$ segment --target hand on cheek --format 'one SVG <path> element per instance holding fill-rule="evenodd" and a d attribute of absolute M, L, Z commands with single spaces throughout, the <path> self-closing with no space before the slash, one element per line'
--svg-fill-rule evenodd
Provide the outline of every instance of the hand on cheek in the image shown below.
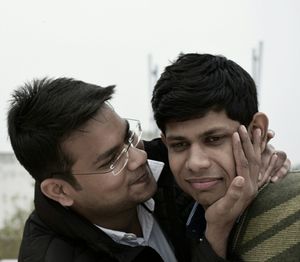
<path fill-rule="evenodd" d="M 233 154 L 235 162 L 237 175 L 231 182 L 227 190 L 226 194 L 207 209 L 205 214 L 207 225 L 205 235 L 212 247 L 218 255 L 224 258 L 226 257 L 226 250 L 228 237 L 236 219 L 240 216 L 257 194 L 258 188 L 258 180 L 261 157 L 261 149 L 260 145 L 261 141 L 261 133 L 260 129 L 255 130 L 253 134 L 253 143 L 252 143 L 245 126 L 240 126 L 237 132 L 233 134 L 232 138 Z M 222 220 L 218 219 L 222 216 Z"/>

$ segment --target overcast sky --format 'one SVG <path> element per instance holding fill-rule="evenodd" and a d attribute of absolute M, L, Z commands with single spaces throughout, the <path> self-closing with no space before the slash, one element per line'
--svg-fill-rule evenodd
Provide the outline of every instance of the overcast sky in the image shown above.
<path fill-rule="evenodd" d="M 7 136 L 6 117 L 9 97 L 13 90 L 24 82 L 34 78 L 48 76 L 53 77 L 66 76 L 101 85 L 117 84 L 117 92 L 112 103 L 122 116 L 140 118 L 145 129 L 149 129 L 150 109 L 148 55 L 152 55 L 153 64 L 157 66 L 159 72 L 182 52 L 193 52 L 222 54 L 235 61 L 252 74 L 252 49 L 258 49 L 259 41 L 263 42 L 261 79 L 259 83 L 260 110 L 266 112 L 270 119 L 270 128 L 276 131 L 276 137 L 272 142 L 277 148 L 285 150 L 294 164 L 300 163 L 299 143 L 300 127 L 299 112 L 300 91 L 299 86 L 300 64 L 300 2 L 296 0 L 213 0 L 207 1 L 145 0 L 111 0 L 107 1 L 95 0 L 25 0 L 0 0 L 0 74 L 1 78 L 0 115 L 0 151 L 11 151 Z"/>

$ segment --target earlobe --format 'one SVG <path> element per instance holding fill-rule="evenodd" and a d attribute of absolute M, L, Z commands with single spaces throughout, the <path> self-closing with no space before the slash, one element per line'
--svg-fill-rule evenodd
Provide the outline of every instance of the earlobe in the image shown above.
<path fill-rule="evenodd" d="M 255 129 L 259 128 L 261 131 L 261 148 L 263 152 L 265 148 L 267 143 L 267 134 L 269 121 L 267 115 L 261 112 L 257 112 L 253 117 L 252 121 L 249 126 L 248 128 L 248 132 L 249 132 L 251 138 L 253 137 L 253 133 Z"/>
<path fill-rule="evenodd" d="M 46 195 L 49 198 L 55 201 L 60 203 L 63 206 L 71 206 L 74 202 L 70 195 L 65 193 L 64 188 L 69 185 L 66 184 L 68 183 L 64 181 L 59 179 L 49 178 L 44 180 L 41 184 L 41 190 L 45 196 Z"/>

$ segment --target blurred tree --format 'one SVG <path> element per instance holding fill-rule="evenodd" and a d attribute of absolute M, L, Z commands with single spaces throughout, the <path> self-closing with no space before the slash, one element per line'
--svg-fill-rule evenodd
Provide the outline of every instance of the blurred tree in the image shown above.
<path fill-rule="evenodd" d="M 15 204 L 17 197 L 14 197 L 13 201 L 15 209 L 11 216 L 5 218 L 2 228 L 0 230 L 0 259 L 6 259 L 17 258 L 20 244 L 22 237 L 23 232 L 24 224 L 32 208 L 28 209 L 23 208 L 19 207 Z"/>
<path fill-rule="evenodd" d="M 292 166 L 291 170 L 300 170 L 300 164 L 295 164 L 297 165 Z"/>

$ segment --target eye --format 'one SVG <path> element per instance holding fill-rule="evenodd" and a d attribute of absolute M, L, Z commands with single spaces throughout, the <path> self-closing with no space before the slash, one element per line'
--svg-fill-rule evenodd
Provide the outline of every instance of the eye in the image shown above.
<path fill-rule="evenodd" d="M 221 144 L 224 139 L 225 136 L 221 135 L 216 135 L 218 136 L 209 136 L 205 138 L 205 143 L 212 145 L 217 145 Z"/>
<path fill-rule="evenodd" d="M 124 138 L 124 142 L 125 144 L 134 143 L 135 137 L 136 137 L 134 132 L 130 130 L 127 131 L 129 132 L 127 132 L 125 137 Z"/>
<path fill-rule="evenodd" d="M 135 144 L 136 140 L 137 142 L 137 137 L 135 133 L 132 131 L 130 131 L 129 134 L 128 142 L 134 144 Z"/>
<path fill-rule="evenodd" d="M 106 162 L 105 162 L 98 167 L 98 170 L 102 169 L 103 170 L 108 169 L 110 168 L 112 164 L 114 164 L 119 155 L 118 153 L 115 153 L 111 155 Z"/>
<path fill-rule="evenodd" d="M 130 131 L 131 134 L 129 138 L 126 143 L 126 144 L 130 144 L 134 146 L 135 147 L 139 147 L 139 141 L 140 141 L 138 136 L 134 131 Z"/>
<path fill-rule="evenodd" d="M 168 146 L 169 150 L 171 150 L 175 152 L 179 152 L 184 150 L 188 147 L 188 143 L 184 142 L 177 142 L 175 143 L 169 143 Z"/>

